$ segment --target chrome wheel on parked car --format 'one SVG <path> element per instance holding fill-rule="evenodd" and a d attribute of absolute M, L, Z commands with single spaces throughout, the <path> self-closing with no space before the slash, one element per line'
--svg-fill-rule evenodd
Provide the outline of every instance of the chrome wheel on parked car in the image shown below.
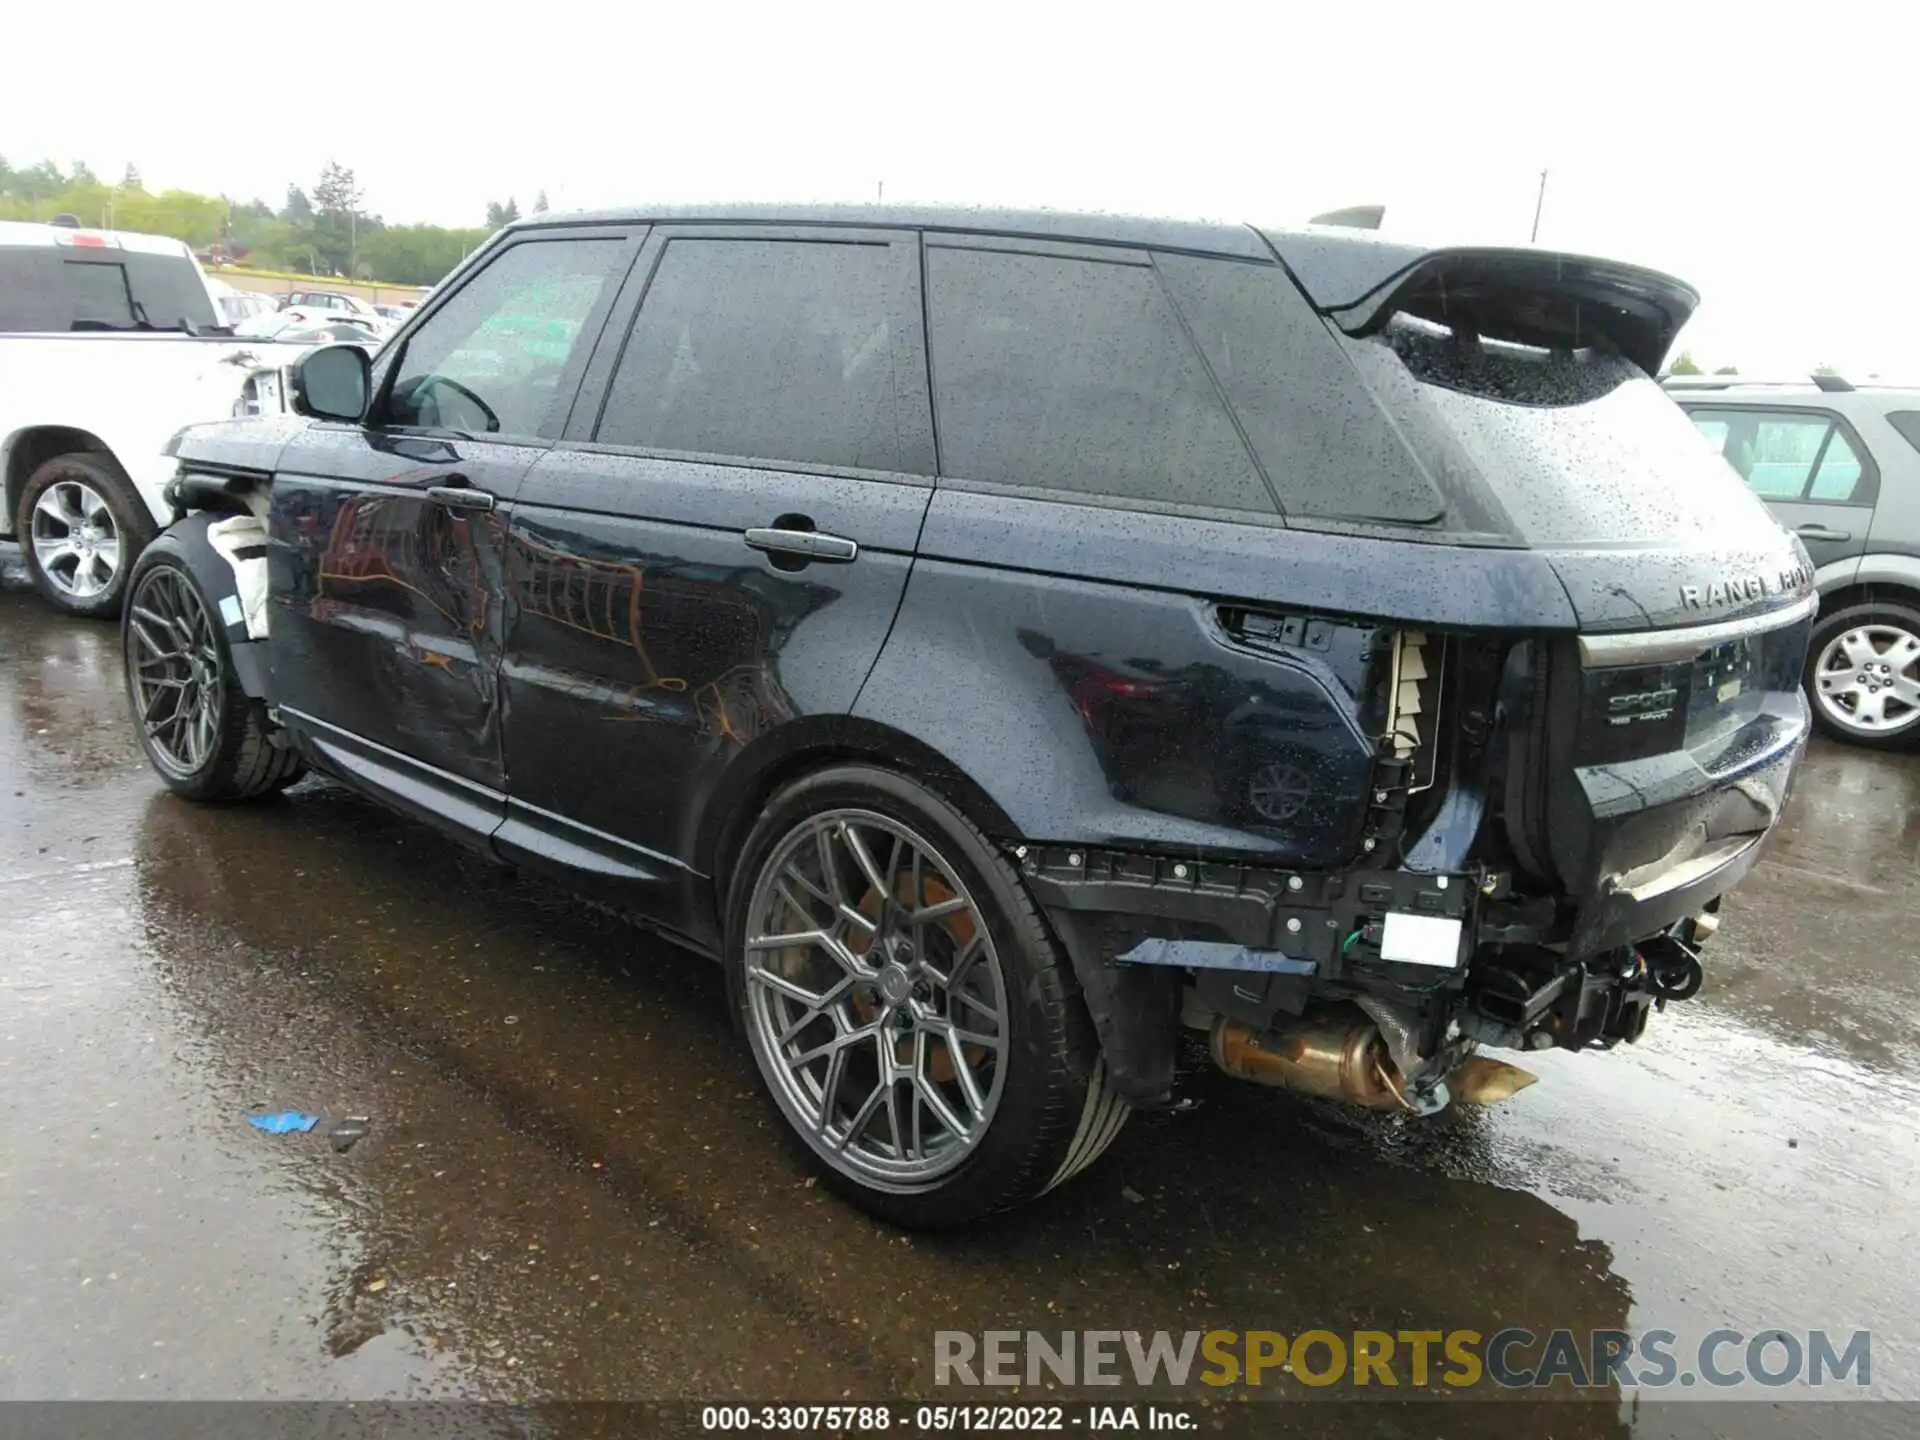
<path fill-rule="evenodd" d="M 1813 698 L 1830 721 L 1844 731 L 1862 737 L 1894 736 L 1920 724 L 1920 637 L 1900 625 L 1871 621 L 1837 632 L 1820 651 L 1813 668 Z"/>
<path fill-rule="evenodd" d="M 889 817 L 863 810 L 832 810 L 813 816 L 789 832 L 765 864 L 749 905 L 746 945 L 747 1013 L 751 1039 L 783 1110 L 812 1148 L 835 1169 L 867 1185 L 917 1189 L 960 1166 L 987 1131 L 1002 1096 L 1008 1038 L 1006 979 L 981 911 L 961 880 L 928 841 Z"/>
<path fill-rule="evenodd" d="M 32 508 L 30 542 L 39 570 L 58 591 L 81 601 L 94 598 L 111 587 L 122 563 L 119 530 L 105 497 L 84 481 L 62 479 L 44 489 Z"/>

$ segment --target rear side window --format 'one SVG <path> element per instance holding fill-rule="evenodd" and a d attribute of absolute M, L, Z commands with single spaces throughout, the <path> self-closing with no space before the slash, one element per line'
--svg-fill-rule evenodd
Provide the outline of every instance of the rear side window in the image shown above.
<path fill-rule="evenodd" d="M 1920 451 L 1920 411 L 1899 411 L 1887 413 L 1886 419 L 1900 435 Z"/>
<path fill-rule="evenodd" d="M 1273 513 L 1276 507 L 1149 265 L 932 245 L 927 252 L 929 339 L 943 474 L 970 480 L 1115 497 Z"/>
<path fill-rule="evenodd" d="M 1358 382 L 1340 347 L 1281 268 L 1161 253 L 1154 261 L 1241 423 L 1284 511 L 1293 516 L 1422 524 L 1441 518 L 1445 504 Z"/>
<path fill-rule="evenodd" d="M 1859 496 L 1866 471 L 1862 459 L 1845 432 L 1831 416 L 1821 412 L 1718 409 L 1689 411 L 1695 426 L 1751 488 L 1765 500 L 1851 503 Z"/>
<path fill-rule="evenodd" d="M 667 242 L 612 380 L 596 438 L 602 443 L 695 454 L 874 470 L 932 473 L 931 433 L 915 318 L 906 313 L 911 280 L 905 243 L 679 238 Z"/>

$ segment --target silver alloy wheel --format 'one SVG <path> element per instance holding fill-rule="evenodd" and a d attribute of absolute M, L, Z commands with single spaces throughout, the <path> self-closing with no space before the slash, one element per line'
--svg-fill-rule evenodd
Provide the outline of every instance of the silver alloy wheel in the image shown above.
<path fill-rule="evenodd" d="M 130 598 L 128 668 L 139 722 L 155 762 L 174 778 L 187 779 L 203 769 L 218 742 L 223 688 L 223 667 L 211 616 L 185 575 L 168 566 L 149 569 Z"/>
<path fill-rule="evenodd" d="M 837 1170 L 870 1187 L 895 1191 L 921 1190 L 962 1165 L 986 1134 L 999 1104 L 1009 1059 L 1008 1000 L 1005 975 L 982 913 L 952 868 L 930 843 L 899 822 L 868 810 L 841 809 L 815 815 L 785 835 L 766 860 L 748 903 L 745 946 L 748 1030 L 758 1060 L 786 1116 L 812 1148 Z"/>
<path fill-rule="evenodd" d="M 121 563 L 121 543 L 117 525 L 104 497 L 87 482 L 63 479 L 48 486 L 33 506 L 30 539 L 38 568 L 61 593 L 80 599 L 96 597 L 112 585 Z"/>
<path fill-rule="evenodd" d="M 1860 735 L 1886 735 L 1904 730 L 1920 721 L 1920 638 L 1901 626 L 1876 620 L 1839 633 L 1823 649 L 1814 668 L 1814 699 L 1837 726 Z"/>

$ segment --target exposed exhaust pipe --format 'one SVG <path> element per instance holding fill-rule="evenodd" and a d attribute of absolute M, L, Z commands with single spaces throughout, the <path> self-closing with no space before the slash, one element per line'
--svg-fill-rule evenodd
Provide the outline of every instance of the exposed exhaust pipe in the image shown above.
<path fill-rule="evenodd" d="M 1260 1034 L 1242 1023 L 1221 1016 L 1212 1027 L 1210 1049 L 1216 1065 L 1229 1075 L 1267 1085 L 1381 1109 L 1400 1108 L 1401 1082 L 1376 1023 L 1362 1013 L 1345 1007 L 1315 1011 Z"/>
<path fill-rule="evenodd" d="M 1215 1064 L 1228 1076 L 1377 1109 L 1413 1109 L 1406 1099 L 1404 1081 L 1374 1020 L 1351 1006 L 1318 1009 L 1262 1033 L 1222 1015 L 1211 1028 L 1210 1051 Z M 1452 1098 L 1463 1103 L 1490 1104 L 1509 1097 L 1537 1080 L 1530 1072 L 1484 1056 L 1471 1056 L 1447 1077 Z"/>

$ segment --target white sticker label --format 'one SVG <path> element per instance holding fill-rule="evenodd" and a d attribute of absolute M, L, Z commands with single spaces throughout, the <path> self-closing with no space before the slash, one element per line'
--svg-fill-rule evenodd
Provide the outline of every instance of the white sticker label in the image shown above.
<path fill-rule="evenodd" d="M 242 625 L 244 617 L 242 607 L 238 598 L 233 595 L 227 595 L 220 600 L 219 609 L 225 623 L 231 626 Z"/>
<path fill-rule="evenodd" d="M 1458 966 L 1462 923 L 1459 919 L 1397 912 L 1391 912 L 1385 917 L 1380 954 L 1383 960 L 1453 969 Z"/>

